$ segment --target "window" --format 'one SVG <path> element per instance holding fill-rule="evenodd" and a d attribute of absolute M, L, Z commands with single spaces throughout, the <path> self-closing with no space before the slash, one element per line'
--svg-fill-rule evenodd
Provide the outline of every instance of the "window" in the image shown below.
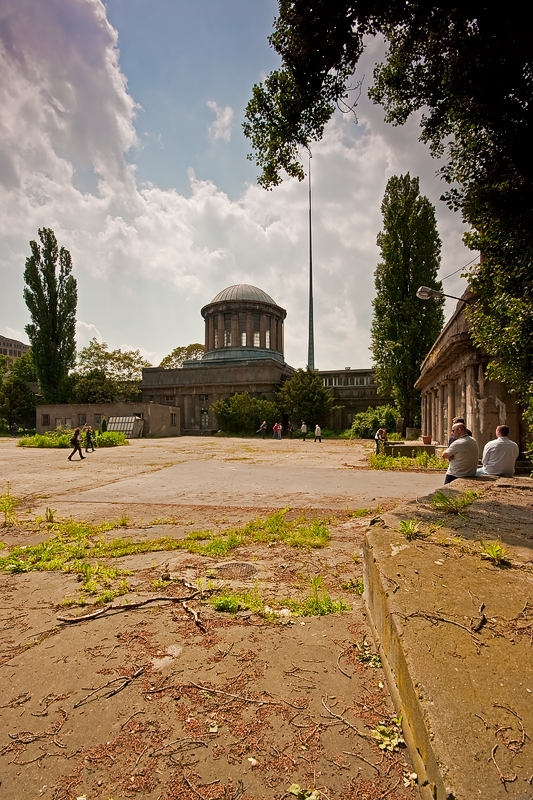
<path fill-rule="evenodd" d="M 134 416 L 140 419 L 144 419 L 144 413 L 142 412 L 134 412 L 133 416 Z"/>
<path fill-rule="evenodd" d="M 78 426 L 80 426 L 80 427 L 86 424 L 86 414 L 78 414 Z"/>
<path fill-rule="evenodd" d="M 101 424 L 102 418 L 102 414 L 94 414 L 94 424 L 98 426 Z"/>
<path fill-rule="evenodd" d="M 357 376 L 356 380 L 356 384 L 359 385 L 364 385 L 365 383 L 365 376 Z"/>
<path fill-rule="evenodd" d="M 254 334 L 253 343 L 254 347 L 260 347 L 260 333 L 258 332 L 254 332 Z"/>
<path fill-rule="evenodd" d="M 176 426 L 177 424 L 177 414 L 175 413 L 171 413 L 170 416 L 170 425 L 172 426 Z"/>
<path fill-rule="evenodd" d="M 173 395 L 165 395 L 165 402 L 172 404 L 173 404 L 175 400 L 175 396 Z"/>
<path fill-rule="evenodd" d="M 215 327 L 214 332 L 214 347 L 217 348 L 218 348 L 219 344 L 218 335 L 218 327 Z"/>
<path fill-rule="evenodd" d="M 261 347 L 260 340 L 260 313 L 253 313 L 253 332 L 254 330 L 253 339 L 253 347 Z"/>
<path fill-rule="evenodd" d="M 55 418 L 55 427 L 57 428 L 61 426 L 62 426 L 62 419 L 60 418 Z"/>
<path fill-rule="evenodd" d="M 68 429 L 72 429 L 72 419 L 70 418 L 65 418 L 65 427 Z"/>
<path fill-rule="evenodd" d="M 41 422 L 42 426 L 46 426 L 46 427 L 50 426 L 50 415 L 48 414 L 42 414 L 41 417 Z"/>
<path fill-rule="evenodd" d="M 239 337 L 241 346 L 245 347 L 247 345 L 246 322 L 246 313 L 239 313 L 238 317 L 239 333 Z"/>
<path fill-rule="evenodd" d="M 231 314 L 224 314 L 224 347 L 231 347 L 232 342 L 231 331 Z"/>
<path fill-rule="evenodd" d="M 271 317 L 267 315 L 266 320 L 266 324 L 265 343 L 265 347 L 270 350 L 271 342 Z"/>
<path fill-rule="evenodd" d="M 203 403 L 207 403 L 209 398 L 208 394 L 200 394 L 199 397 L 199 401 Z"/>

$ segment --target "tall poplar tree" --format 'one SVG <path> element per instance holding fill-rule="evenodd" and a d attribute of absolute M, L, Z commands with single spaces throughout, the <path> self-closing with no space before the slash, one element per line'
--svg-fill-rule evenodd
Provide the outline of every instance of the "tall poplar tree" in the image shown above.
<path fill-rule="evenodd" d="M 376 367 L 376 377 L 381 393 L 392 393 L 406 426 L 417 425 L 420 419 L 420 394 L 413 386 L 419 376 L 421 364 L 442 328 L 444 298 L 422 303 L 415 295 L 421 284 L 441 291 L 442 286 L 437 277 L 440 261 L 441 241 L 437 231 L 434 207 L 426 196 L 420 196 L 419 179 L 408 174 L 389 178 L 382 203 L 383 229 L 377 237 L 382 259 L 375 272 L 376 297 L 373 301 L 372 343 L 371 348 Z"/>
<path fill-rule="evenodd" d="M 74 367 L 76 358 L 75 331 L 77 300 L 77 283 L 72 274 L 72 263 L 69 251 L 62 246 L 59 250 L 54 232 L 49 227 L 38 230 L 40 242 L 30 241 L 31 255 L 26 261 L 24 273 L 24 299 L 29 310 L 32 322 L 25 329 L 31 343 L 34 362 L 43 396 L 46 402 L 64 402 L 65 380 L 70 369 Z"/>

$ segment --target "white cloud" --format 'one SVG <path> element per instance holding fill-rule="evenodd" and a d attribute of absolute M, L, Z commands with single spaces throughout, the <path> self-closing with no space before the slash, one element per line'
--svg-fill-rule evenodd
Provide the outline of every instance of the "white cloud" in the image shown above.
<path fill-rule="evenodd" d="M 136 142 L 133 121 L 136 107 L 119 68 L 116 33 L 108 23 L 101 0 L 50 0 L 45 5 L 28 0 L 0 0 L 0 265 L 3 281 L 0 314 L 12 329 L 22 330 L 28 320 L 22 297 L 22 265 L 39 227 L 53 227 L 60 244 L 71 250 L 78 286 L 80 318 L 77 330 L 78 346 L 85 346 L 93 336 L 117 349 L 126 340 L 155 364 L 177 345 L 204 340 L 200 308 L 224 287 L 242 281 L 260 286 L 289 312 L 285 324 L 286 360 L 294 366 L 304 366 L 307 352 L 307 183 L 287 181 L 271 193 L 251 184 L 233 201 L 210 180 L 200 180 L 191 172 L 188 196 L 152 185 L 136 186 L 134 168 L 126 163 L 125 154 Z M 436 205 L 444 245 L 443 275 L 453 271 L 471 258 L 461 243 L 460 221 L 438 201 L 443 186 L 434 177 L 436 167 L 419 141 L 415 121 L 398 131 L 381 123 L 382 111 L 366 101 L 358 108 L 359 126 L 349 117 L 336 117 L 328 126 L 323 141 L 313 148 L 313 223 L 315 279 L 315 354 L 319 368 L 365 367 L 372 362 L 368 351 L 374 269 L 380 256 L 374 240 L 381 227 L 380 205 L 388 176 L 409 170 L 421 177 L 421 189 Z M 233 111 L 208 101 L 217 118 L 211 127 L 212 137 L 229 141 Z M 451 295 L 461 290 L 452 280 L 446 286 Z"/>
<path fill-rule="evenodd" d="M 221 107 L 214 101 L 208 100 L 207 105 L 215 114 L 216 118 L 208 130 L 211 140 L 215 141 L 218 139 L 228 142 L 230 141 L 233 124 L 234 112 L 230 106 Z"/>
<path fill-rule="evenodd" d="M 93 324 L 84 322 L 78 319 L 76 322 L 76 342 L 78 350 L 83 348 L 89 345 L 90 341 L 94 338 L 99 342 L 103 342 L 103 338 L 97 327 Z"/>

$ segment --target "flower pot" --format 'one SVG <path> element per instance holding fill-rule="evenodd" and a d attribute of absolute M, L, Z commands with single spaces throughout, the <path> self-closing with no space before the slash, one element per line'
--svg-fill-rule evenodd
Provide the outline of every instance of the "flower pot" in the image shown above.
<path fill-rule="evenodd" d="M 429 435 L 424 435 L 421 437 L 424 445 L 430 445 L 432 441 L 432 437 Z"/>

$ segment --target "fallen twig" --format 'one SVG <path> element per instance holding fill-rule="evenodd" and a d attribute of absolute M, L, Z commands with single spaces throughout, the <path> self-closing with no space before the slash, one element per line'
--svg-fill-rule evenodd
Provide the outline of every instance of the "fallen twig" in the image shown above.
<path fill-rule="evenodd" d="M 186 602 L 182 601 L 181 605 L 187 613 L 193 616 L 196 625 L 204 634 L 206 631 L 205 627 L 200 619 L 199 613 L 193 609 L 189 608 Z"/>
<path fill-rule="evenodd" d="M 352 756 L 357 758 L 361 760 L 369 765 L 375 769 L 378 774 L 379 774 L 379 770 L 377 766 L 368 760 L 363 757 L 362 755 L 348 751 L 342 751 L 343 753 L 344 754 Z"/>
<path fill-rule="evenodd" d="M 276 705 L 285 704 L 298 710 L 303 710 L 307 706 L 297 706 L 284 699 L 274 701 L 266 700 L 259 700 L 254 698 L 237 695 L 220 690 L 214 689 L 191 682 L 190 681 L 189 685 L 202 691 L 214 694 L 217 694 L 229 697 L 240 702 L 245 702 L 254 703 L 260 705 Z"/>
<path fill-rule="evenodd" d="M 157 595 L 138 602 L 120 605 L 109 605 L 95 612 L 81 616 L 71 617 L 57 616 L 56 619 L 66 623 L 75 623 L 94 619 L 101 616 L 105 613 L 110 612 L 114 612 L 119 613 L 123 611 L 127 611 L 140 608 L 151 602 L 160 602 L 183 603 L 195 598 L 203 593 L 200 591 L 195 591 L 194 593 L 186 597 L 161 596 Z"/>
<path fill-rule="evenodd" d="M 351 679 L 353 677 L 352 676 L 343 670 L 339 663 L 342 656 L 355 645 L 351 644 L 349 646 L 342 651 L 339 655 L 337 659 L 336 666 L 342 674 Z"/>
<path fill-rule="evenodd" d="M 395 785 L 380 795 L 380 796 L 379 800 L 384 800 L 384 798 L 397 788 L 397 787 L 400 783 L 402 779 L 401 777 L 400 777 Z"/>
<path fill-rule="evenodd" d="M 368 734 L 360 731 L 351 723 L 343 716 L 334 712 L 327 706 L 326 701 L 327 696 L 321 698 L 322 705 L 329 714 L 333 717 L 337 719 L 350 728 L 358 735 L 366 739 L 370 738 Z"/>
<path fill-rule="evenodd" d="M 405 615 L 400 615 L 406 617 L 421 617 L 433 622 L 445 622 L 456 626 L 464 630 L 470 634 L 473 634 L 473 629 L 466 626 L 456 621 L 442 616 L 432 612 L 427 612 L 418 611 Z M 401 612 L 392 612 L 398 614 Z"/>
<path fill-rule="evenodd" d="M 524 727 L 522 723 L 522 718 L 512 709 L 502 704 L 494 703 L 492 707 L 500 708 L 507 711 L 518 719 L 522 735 L 521 740 L 510 740 L 505 742 L 506 746 L 512 751 L 517 753 L 521 750 L 525 743 L 526 739 L 526 735 Z"/>
<path fill-rule="evenodd" d="M 118 681 L 122 681 L 121 685 L 107 694 L 107 699 L 115 695 L 128 685 L 132 680 L 144 672 L 144 667 L 140 667 L 129 679 L 122 676 L 112 679 L 105 684 L 93 690 L 73 706 L 74 709 L 80 706 L 100 691 L 110 686 Z M 137 712 L 141 714 L 145 712 Z"/>
<path fill-rule="evenodd" d="M 497 770 L 500 782 L 504 785 L 509 782 L 510 783 L 515 781 L 519 778 L 516 773 L 511 777 L 506 777 L 501 771 L 495 759 L 494 755 L 499 745 L 495 744 L 492 750 L 491 754 L 491 758 Z"/>
<path fill-rule="evenodd" d="M 194 794 L 202 800 L 206 800 L 206 799 L 203 795 L 198 792 L 189 780 L 186 775 L 184 771 L 183 770 L 182 776 L 183 774 L 183 778 L 187 785 Z"/>
<path fill-rule="evenodd" d="M 122 724 L 121 729 L 125 729 L 124 728 L 133 717 L 139 714 L 144 714 L 146 713 L 144 710 L 140 710 L 135 712 Z"/>
<path fill-rule="evenodd" d="M 163 756 L 170 756 L 176 753 L 194 749 L 199 746 L 208 747 L 207 743 L 202 740 L 198 740 L 189 738 L 181 739 L 174 740 L 156 749 L 151 753 L 151 757 L 161 754 Z M 167 753 L 161 752 L 171 747 L 176 744 L 179 745 Z"/>

